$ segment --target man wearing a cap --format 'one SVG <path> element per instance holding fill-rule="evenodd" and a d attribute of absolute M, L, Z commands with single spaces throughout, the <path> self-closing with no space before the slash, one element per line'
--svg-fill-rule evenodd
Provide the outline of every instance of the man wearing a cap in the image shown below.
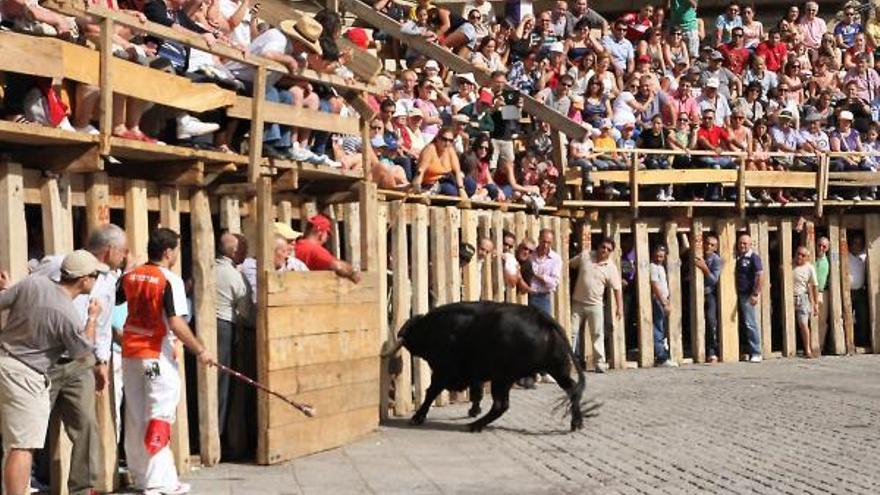
<path fill-rule="evenodd" d="M 702 93 L 697 99 L 697 103 L 703 116 L 706 110 L 712 110 L 715 124 L 719 126 L 727 126 L 731 113 L 730 107 L 727 99 L 719 90 L 720 84 L 718 78 L 710 77 L 705 82 Z"/>
<path fill-rule="evenodd" d="M 463 73 L 456 76 L 457 88 L 457 93 L 451 97 L 450 102 L 453 113 L 457 113 L 467 106 L 476 102 L 478 96 L 475 91 L 477 85 L 472 73 Z"/>
<path fill-rule="evenodd" d="M 66 353 L 76 360 L 91 359 L 98 318 L 103 309 L 97 300 L 89 301 L 85 325 L 73 302 L 78 296 L 90 294 L 98 277 L 110 269 L 88 251 L 78 250 L 66 256 L 61 264 L 60 276 L 57 282 L 43 275 L 33 275 L 12 286 L 8 274 L 0 272 L 0 310 L 9 309 L 6 324 L 0 334 L 0 421 L 4 450 L 6 454 L 3 477 L 5 492 L 11 494 L 27 494 L 31 473 L 32 451 L 44 447 L 51 409 L 49 369 Z"/>
<path fill-rule="evenodd" d="M 218 254 L 214 266 L 214 272 L 216 293 L 217 347 L 217 359 L 219 363 L 228 366 L 232 365 L 233 346 L 236 324 L 252 320 L 254 310 L 249 287 L 242 273 L 236 267 L 244 261 L 246 250 L 240 249 L 239 240 L 234 234 L 227 232 L 221 235 L 217 247 Z M 230 382 L 229 375 L 220 373 L 218 377 L 218 402 L 219 432 L 222 439 L 224 437 L 229 400 Z"/>
<path fill-rule="evenodd" d="M 701 75 L 701 79 L 705 85 L 711 80 L 718 80 L 718 92 L 730 101 L 731 97 L 731 84 L 734 88 L 735 94 L 738 95 L 742 93 L 741 88 L 741 81 L 732 71 L 722 65 L 724 57 L 720 51 L 713 51 L 709 57 L 708 65 Z"/>
<path fill-rule="evenodd" d="M 318 41 L 324 28 L 312 17 L 297 13 L 295 18 L 282 21 L 277 28 L 271 28 L 254 39 L 249 47 L 250 54 L 264 57 L 282 64 L 292 73 L 309 65 L 308 54 L 319 55 L 323 52 Z M 266 122 L 264 133 L 264 155 L 276 158 L 292 158 L 303 159 L 302 155 L 293 156 L 291 127 Z M 282 74 L 275 71 L 268 71 L 266 77 L 265 101 L 293 105 L 293 97 L 290 91 L 280 89 L 275 85 L 282 79 Z M 245 83 L 245 94 L 252 94 L 255 69 L 252 65 L 230 60 L 226 65 L 237 78 Z"/>
<path fill-rule="evenodd" d="M 189 312 L 183 280 L 170 269 L 179 259 L 179 234 L 167 228 L 159 228 L 151 231 L 147 246 L 148 262 L 123 275 L 118 298 L 128 301 L 128 315 L 125 321 L 122 340 L 123 378 L 126 399 L 125 422 L 125 451 L 134 489 L 147 492 L 183 494 L 189 491 L 190 486 L 179 481 L 173 454 L 170 448 L 170 434 L 180 396 L 180 378 L 175 352 L 175 342 L 178 338 L 188 350 L 196 355 L 201 365 L 210 366 L 214 361 L 213 356 L 192 332 L 185 319 Z"/>
<path fill-rule="evenodd" d="M 460 114 L 467 116 L 469 120 L 468 129 L 468 134 L 471 140 L 476 139 L 480 134 L 491 135 L 494 131 L 495 124 L 492 113 L 494 102 L 493 94 L 489 91 L 485 89 L 481 90 L 477 101 L 462 108 Z"/>
<path fill-rule="evenodd" d="M 793 126 L 793 122 L 794 116 L 792 111 L 788 109 L 784 109 L 778 113 L 778 124 L 770 129 L 770 133 L 773 144 L 772 150 L 788 153 L 796 153 L 805 147 L 805 142 L 801 134 Z M 773 159 L 785 168 L 789 169 L 795 164 L 793 156 L 784 156 Z M 806 151 L 812 151 L 808 143 L 806 145 Z"/>
<path fill-rule="evenodd" d="M 72 494 L 88 493 L 97 477 L 101 460 L 97 447 L 97 426 L 95 414 L 95 391 L 105 391 L 108 383 L 113 337 L 111 325 L 111 312 L 116 303 L 116 289 L 120 269 L 124 268 L 128 252 L 127 239 L 124 229 L 112 224 L 105 224 L 91 232 L 86 243 L 86 249 L 102 263 L 107 264 L 110 270 L 100 274 L 88 296 L 84 295 L 73 300 L 83 325 L 87 321 L 89 300 L 98 300 L 102 309 L 97 321 L 94 354 L 94 359 L 75 360 L 65 354 L 47 371 L 51 382 L 50 401 L 52 411 L 64 419 L 66 431 L 72 443 L 68 488 Z M 31 275 L 45 275 L 56 282 L 61 279 L 64 256 L 51 255 L 43 258 Z M 38 476 L 45 476 L 48 483 L 51 445 L 47 444 L 45 449 L 36 456 L 36 469 Z M 121 368 L 118 362 L 114 364 L 116 379 L 121 383 Z M 116 397 L 117 405 L 121 405 L 121 397 Z M 122 359 L 117 353 L 115 359 Z"/>
<path fill-rule="evenodd" d="M 318 214 L 309 218 L 304 236 L 296 241 L 296 256 L 305 263 L 310 270 L 317 271 L 332 271 L 340 277 L 346 278 L 358 284 L 362 276 L 350 264 L 333 256 L 324 246 L 329 238 L 331 230 L 330 220 L 322 214 Z"/>

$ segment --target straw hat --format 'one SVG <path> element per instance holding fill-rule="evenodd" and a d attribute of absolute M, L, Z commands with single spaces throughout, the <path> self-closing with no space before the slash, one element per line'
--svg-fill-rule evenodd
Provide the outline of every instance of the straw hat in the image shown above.
<path fill-rule="evenodd" d="M 323 28 L 321 24 L 311 17 L 295 11 L 294 18 L 282 21 L 279 25 L 279 29 L 286 35 L 292 39 L 301 43 L 317 54 L 322 54 L 322 50 L 318 41 L 322 33 Z"/>

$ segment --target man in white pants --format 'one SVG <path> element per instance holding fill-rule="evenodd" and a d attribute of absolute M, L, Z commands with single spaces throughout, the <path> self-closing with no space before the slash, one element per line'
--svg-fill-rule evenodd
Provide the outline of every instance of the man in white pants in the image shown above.
<path fill-rule="evenodd" d="M 586 344 L 581 337 L 581 323 L 584 322 L 590 333 L 596 373 L 604 373 L 607 369 L 604 338 L 604 301 L 606 289 L 610 287 L 614 291 L 615 301 L 615 319 L 622 319 L 622 293 L 620 272 L 614 263 L 609 258 L 615 247 L 614 241 L 609 238 L 604 238 L 597 251 L 592 253 L 585 249 L 569 262 L 570 267 L 579 269 L 573 294 L 571 311 L 573 339 L 572 346 L 579 358 L 584 359 Z"/>
<path fill-rule="evenodd" d="M 170 269 L 179 258 L 179 235 L 170 229 L 159 228 L 151 232 L 147 248 L 149 262 L 125 274 L 122 279 L 121 291 L 128 303 L 128 312 L 122 337 L 123 380 L 126 399 L 125 444 L 128 464 L 134 486 L 148 495 L 189 493 L 190 486 L 179 481 L 172 452 L 169 447 L 171 430 L 180 396 L 180 380 L 174 350 L 175 336 L 181 340 L 186 348 L 197 355 L 201 365 L 213 365 L 213 358 L 206 348 L 193 334 L 184 318 L 189 313 L 183 280 Z"/>

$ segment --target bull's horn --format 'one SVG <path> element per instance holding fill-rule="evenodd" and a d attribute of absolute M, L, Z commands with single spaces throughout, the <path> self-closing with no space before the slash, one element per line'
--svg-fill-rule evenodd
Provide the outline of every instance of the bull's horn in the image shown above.
<path fill-rule="evenodd" d="M 397 340 L 391 349 L 381 354 L 381 358 L 388 358 L 396 354 L 404 344 L 404 341 L 401 339 L 397 339 Z"/>

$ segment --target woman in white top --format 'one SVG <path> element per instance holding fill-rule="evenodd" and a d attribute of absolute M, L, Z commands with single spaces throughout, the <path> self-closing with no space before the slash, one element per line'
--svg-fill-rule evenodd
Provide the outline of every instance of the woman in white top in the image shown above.
<path fill-rule="evenodd" d="M 744 46 L 750 49 L 754 48 L 764 40 L 765 34 L 764 36 L 763 24 L 755 19 L 755 6 L 747 5 L 743 7 L 743 16 L 742 25 L 744 37 Z"/>

